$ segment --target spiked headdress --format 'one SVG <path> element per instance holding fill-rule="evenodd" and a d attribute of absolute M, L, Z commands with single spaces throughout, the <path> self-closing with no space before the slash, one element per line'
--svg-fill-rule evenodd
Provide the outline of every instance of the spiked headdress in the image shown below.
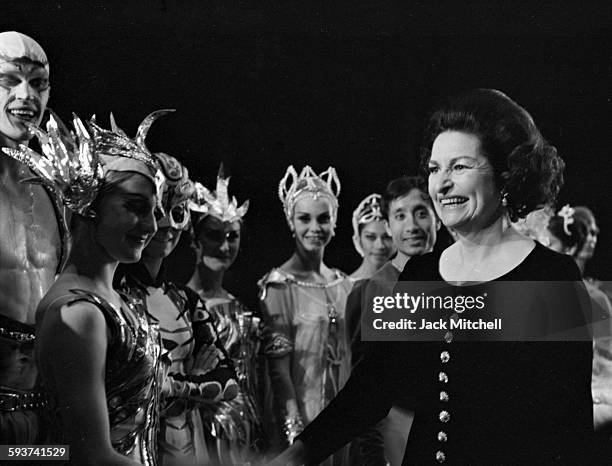
<path fill-rule="evenodd" d="M 332 226 L 335 226 L 338 208 L 338 197 L 341 189 L 340 182 L 335 169 L 331 167 L 318 175 L 313 170 L 310 166 L 305 166 L 299 175 L 291 164 L 287 169 L 286 173 L 279 183 L 278 195 L 283 205 L 284 211 L 289 226 L 293 231 L 292 217 L 294 207 L 298 199 L 304 195 L 308 194 L 316 199 L 320 196 L 327 198 L 330 202 L 332 209 Z"/>
<path fill-rule="evenodd" d="M 249 200 L 247 200 L 239 207 L 235 197 L 230 197 L 228 191 L 230 177 L 224 178 L 223 167 L 221 164 L 217 178 L 216 190 L 211 192 L 199 182 L 195 182 L 195 191 L 189 204 L 190 209 L 195 212 L 202 214 L 200 218 L 204 218 L 207 215 L 211 215 L 224 222 L 229 222 L 240 221 L 247 212 L 249 205 Z"/>
<path fill-rule="evenodd" d="M 105 181 L 106 174 L 110 171 L 131 171 L 140 173 L 150 179 L 155 185 L 159 194 L 164 178 L 159 169 L 157 163 L 144 144 L 144 140 L 153 120 L 169 111 L 160 110 L 146 117 L 138 128 L 136 139 L 132 140 L 121 130 L 117 127 L 111 114 L 112 131 L 103 129 L 97 125 L 93 116 L 88 124 L 89 130 L 75 114 L 73 118 L 74 132 L 69 131 L 57 116 L 52 113 L 46 126 L 47 132 L 28 123 L 29 130 L 38 138 L 43 154 L 39 154 L 25 145 L 20 145 L 18 149 L 2 148 L 4 153 L 29 166 L 36 176 L 27 181 L 46 185 L 53 190 L 64 204 L 76 213 L 92 218 L 96 215 L 90 208 Z"/>

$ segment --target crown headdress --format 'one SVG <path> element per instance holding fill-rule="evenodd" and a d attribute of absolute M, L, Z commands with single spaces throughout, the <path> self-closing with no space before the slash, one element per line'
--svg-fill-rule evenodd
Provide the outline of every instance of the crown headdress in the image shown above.
<path fill-rule="evenodd" d="M 385 218 L 382 212 L 382 195 L 374 193 L 363 199 L 353 213 L 352 219 L 353 233 L 353 242 L 358 253 L 363 256 L 363 251 L 359 239 L 359 225 L 370 223 L 376 221 L 383 221 Z"/>
<path fill-rule="evenodd" d="M 329 199 L 332 207 L 332 224 L 335 226 L 338 208 L 338 197 L 340 193 L 341 185 L 335 169 L 331 167 L 318 175 L 313 170 L 310 166 L 305 166 L 298 176 L 293 164 L 287 168 L 286 172 L 279 184 L 278 196 L 283 205 L 285 216 L 290 228 L 293 229 L 292 222 L 293 209 L 299 197 L 305 194 L 309 194 L 316 198 L 323 196 Z"/>
<path fill-rule="evenodd" d="M 228 191 L 230 177 L 224 178 L 223 166 L 221 164 L 217 178 L 216 190 L 212 192 L 198 182 L 194 182 L 195 191 L 189 204 L 189 208 L 193 211 L 202 214 L 202 218 L 207 215 L 211 215 L 225 222 L 240 221 L 247 211 L 249 206 L 249 200 L 245 201 L 239 208 L 235 197 L 230 197 Z"/>
<path fill-rule="evenodd" d="M 93 116 L 88 124 L 89 130 L 77 116 L 73 115 L 74 132 L 70 131 L 52 111 L 46 126 L 46 132 L 32 124 L 28 124 L 29 129 L 38 138 L 43 153 L 42 155 L 24 145 L 20 145 L 18 149 L 2 148 L 3 152 L 22 163 L 27 164 L 36 176 L 25 181 L 46 185 L 54 191 L 62 202 L 73 211 L 82 215 L 93 218 L 96 214 L 89 209 L 104 182 L 106 172 L 110 170 L 127 171 L 142 171 L 137 165 L 118 162 L 106 156 L 119 157 L 143 163 L 151 171 L 145 175 L 154 180 L 159 191 L 164 178 L 159 170 L 156 161 L 144 145 L 144 139 L 153 121 L 168 111 L 157 111 L 148 116 L 139 127 L 137 138 L 133 141 L 121 130 L 117 128 L 112 118 L 112 124 L 116 131 L 104 130 L 97 125 Z"/>

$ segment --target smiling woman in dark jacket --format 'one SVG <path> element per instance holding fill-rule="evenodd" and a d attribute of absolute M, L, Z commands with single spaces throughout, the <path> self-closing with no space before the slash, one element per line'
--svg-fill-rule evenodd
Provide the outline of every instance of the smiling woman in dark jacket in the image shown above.
<path fill-rule="evenodd" d="M 553 201 L 562 183 L 563 162 L 540 134 L 528 112 L 498 90 L 478 89 L 454 98 L 440 107 L 430 119 L 425 142 L 430 194 L 441 221 L 455 232 L 457 241 L 440 254 L 428 254 L 411 260 L 400 277 L 400 282 L 435 281 L 457 294 L 495 292 L 502 296 L 484 310 L 504 317 L 506 329 L 523 328 L 527 333 L 505 335 L 492 342 L 489 334 L 445 330 L 427 342 L 374 342 L 342 392 L 273 464 L 314 464 L 384 416 L 397 397 L 409 395 L 414 400 L 415 416 L 403 464 L 585 464 L 592 433 L 592 414 L 590 390 L 591 342 L 586 329 L 585 291 L 580 282 L 580 273 L 571 259 L 549 250 L 516 232 L 509 222 Z M 442 318 L 456 319 L 451 310 Z M 501 286 L 513 281 L 515 288 Z M 531 341 L 520 341 L 526 335 Z"/>

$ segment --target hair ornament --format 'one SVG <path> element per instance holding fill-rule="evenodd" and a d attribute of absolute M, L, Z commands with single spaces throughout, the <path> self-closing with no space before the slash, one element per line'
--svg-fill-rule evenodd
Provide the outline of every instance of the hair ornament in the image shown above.
<path fill-rule="evenodd" d="M 382 212 L 382 195 L 374 193 L 363 199 L 353 213 L 352 219 L 353 233 L 353 242 L 358 253 L 363 257 L 363 250 L 360 243 L 359 225 L 367 224 L 372 222 L 386 220 Z"/>
<path fill-rule="evenodd" d="M 298 175 L 292 164 L 287 169 L 285 174 L 279 183 L 278 194 L 279 198 L 283 205 L 285 216 L 290 228 L 293 229 L 292 221 L 293 209 L 298 199 L 305 194 L 309 194 L 316 199 L 320 196 L 323 196 L 330 200 L 332 208 L 332 225 L 335 227 L 337 217 L 338 205 L 338 198 L 341 188 L 340 181 L 337 175 L 335 168 L 331 167 L 317 175 L 310 166 L 305 166 Z"/>
<path fill-rule="evenodd" d="M 574 217 L 575 210 L 567 204 L 561 208 L 557 214 L 557 215 L 563 219 L 563 230 L 568 236 L 572 236 L 572 232 L 569 229 L 569 225 L 573 224 L 575 220 Z"/>
<path fill-rule="evenodd" d="M 212 192 L 199 182 L 194 182 L 194 192 L 189 204 L 190 210 L 202 214 L 201 219 L 207 215 L 211 215 L 224 222 L 228 222 L 241 221 L 248 210 L 250 200 L 246 200 L 239 208 L 235 197 L 230 198 L 228 190 L 230 177 L 224 177 L 223 165 L 221 163 L 217 177 L 216 190 Z"/>

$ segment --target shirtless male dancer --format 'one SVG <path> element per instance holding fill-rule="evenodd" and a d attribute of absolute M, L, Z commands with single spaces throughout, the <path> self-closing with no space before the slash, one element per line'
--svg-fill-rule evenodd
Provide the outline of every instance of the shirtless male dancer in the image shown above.
<path fill-rule="evenodd" d="M 42 186 L 21 181 L 33 176 L 28 167 L 0 152 L 0 444 L 30 444 L 38 441 L 39 429 L 37 411 L 44 406 L 44 400 L 33 390 L 37 374 L 33 354 L 35 311 L 38 304 L 53 282 L 62 257 L 65 226 L 61 210 Z M 25 122 L 40 125 L 49 97 L 49 67 L 46 54 L 37 42 L 23 34 L 12 31 L 0 33 L 0 147 L 17 147 L 21 144 L 27 145 L 31 135 Z"/>

